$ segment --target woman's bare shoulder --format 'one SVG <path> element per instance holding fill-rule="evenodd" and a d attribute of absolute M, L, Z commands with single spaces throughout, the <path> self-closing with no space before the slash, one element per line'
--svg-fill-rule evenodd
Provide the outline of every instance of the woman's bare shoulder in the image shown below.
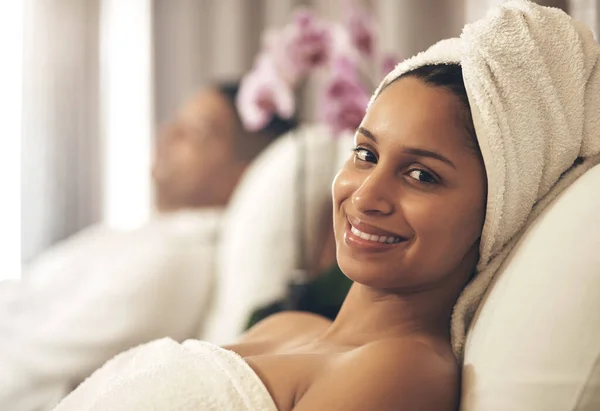
<path fill-rule="evenodd" d="M 456 410 L 459 397 L 459 367 L 450 352 L 434 343 L 428 343 L 420 340 L 403 338 L 378 341 L 366 345 L 352 351 L 320 380 L 315 382 L 295 407 L 293 411 L 305 411 L 315 409 L 341 410 L 348 411 L 415 409 L 427 411 Z"/>
<path fill-rule="evenodd" d="M 297 311 L 289 311 L 275 314 L 268 317 L 258 323 L 250 329 L 242 336 L 243 340 L 254 339 L 276 339 L 279 337 L 286 337 L 320 332 L 327 328 L 331 323 L 329 319 L 315 314 Z"/>
<path fill-rule="evenodd" d="M 330 319 L 314 314 L 305 312 L 293 311 L 289 311 L 271 315 L 258 323 L 243 334 L 238 340 L 236 344 L 225 347 L 237 352 L 243 356 L 247 356 L 260 354 L 278 349 L 289 344 L 300 344 L 311 341 L 322 333 L 331 323 Z"/>

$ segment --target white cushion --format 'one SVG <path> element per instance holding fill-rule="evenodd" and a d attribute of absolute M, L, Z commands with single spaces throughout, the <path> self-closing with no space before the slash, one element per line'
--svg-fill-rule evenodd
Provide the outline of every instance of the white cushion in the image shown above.
<path fill-rule="evenodd" d="M 280 138 L 255 160 L 235 191 L 225 216 L 218 260 L 218 281 L 213 305 L 205 329 L 200 335 L 203 339 L 218 344 L 226 344 L 235 340 L 242 331 L 253 310 L 263 305 L 268 304 L 283 296 L 296 264 L 298 245 L 296 226 L 298 200 L 297 167 L 298 153 L 303 151 L 306 164 L 306 191 L 300 187 L 300 193 L 307 202 L 305 234 L 307 247 L 315 243 L 322 217 L 331 215 L 331 184 L 336 173 L 350 154 L 352 139 L 348 136 L 334 140 L 327 129 L 321 126 L 308 126 Z"/>
<path fill-rule="evenodd" d="M 504 264 L 486 296 L 467 337 L 463 375 L 462 411 L 584 411 L 600 410 L 600 166 L 595 166 L 569 187 L 544 211 L 523 236 Z"/>

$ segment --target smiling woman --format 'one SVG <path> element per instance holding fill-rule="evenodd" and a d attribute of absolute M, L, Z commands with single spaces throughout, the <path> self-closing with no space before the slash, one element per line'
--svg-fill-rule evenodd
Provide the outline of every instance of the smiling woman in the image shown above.
<path fill-rule="evenodd" d="M 355 153 L 338 175 L 334 187 L 334 199 L 338 260 L 341 268 L 351 278 L 372 286 L 386 288 L 420 288 L 446 281 L 454 282 L 453 300 L 472 274 L 478 255 L 478 241 L 485 217 L 486 175 L 479 151 L 473 151 L 472 122 L 462 79 L 460 66 L 456 65 L 423 66 L 415 73 L 409 72 L 385 88 L 369 110 L 357 132 Z M 437 85 L 423 76 L 435 72 Z"/>
<path fill-rule="evenodd" d="M 479 240 L 485 218 L 486 174 L 481 158 L 472 150 L 470 117 L 456 81 L 462 81 L 460 65 L 425 68 L 449 80 L 432 84 L 411 73 L 388 85 L 372 103 L 355 136 L 355 149 L 333 182 L 333 211 L 338 265 L 354 283 L 334 323 L 308 314 L 283 314 L 271 317 L 248 332 L 241 342 L 228 348 L 242 355 L 265 384 L 279 410 L 338 409 L 343 410 L 390 409 L 452 410 L 458 404 L 459 370 L 450 343 L 450 319 L 455 301 L 474 272 L 478 259 Z"/>

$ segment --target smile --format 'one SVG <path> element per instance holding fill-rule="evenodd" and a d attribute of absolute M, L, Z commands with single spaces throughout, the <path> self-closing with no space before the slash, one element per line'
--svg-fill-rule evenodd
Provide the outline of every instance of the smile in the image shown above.
<path fill-rule="evenodd" d="M 384 252 L 392 249 L 404 244 L 408 243 L 407 238 L 394 233 L 363 222 L 359 219 L 347 215 L 346 228 L 344 235 L 344 240 L 347 245 L 354 249 L 361 250 L 367 252 Z"/>
<path fill-rule="evenodd" d="M 355 226 L 350 225 L 350 229 L 351 233 L 360 238 L 364 240 L 376 243 L 380 243 L 395 244 L 401 242 L 403 239 L 399 237 L 391 236 L 380 236 L 375 234 L 371 234 L 361 231 L 354 227 Z"/>

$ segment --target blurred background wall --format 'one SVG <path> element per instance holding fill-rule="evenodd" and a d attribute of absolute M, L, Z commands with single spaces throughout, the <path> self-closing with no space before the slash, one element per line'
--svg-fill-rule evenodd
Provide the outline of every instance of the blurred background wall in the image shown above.
<path fill-rule="evenodd" d="M 266 27 L 281 26 L 289 20 L 291 11 L 299 5 L 307 5 L 317 10 L 322 16 L 335 19 L 342 15 L 344 2 L 339 0 L 23 0 L 24 7 L 21 214 L 22 240 L 22 262 L 28 261 L 46 247 L 88 225 L 103 220 L 114 226 L 132 227 L 142 223 L 151 211 L 150 200 L 149 166 L 156 128 L 201 86 L 215 80 L 236 79 L 249 69 L 259 46 L 262 32 Z M 369 0 L 364 2 L 377 17 L 383 47 L 404 59 L 443 38 L 459 35 L 462 25 L 483 15 L 489 7 L 502 2 L 497 0 Z M 561 7 L 596 30 L 597 37 L 600 24 L 600 0 L 556 0 L 537 3 Z M 318 77 L 307 85 L 301 119 L 308 121 L 314 118 L 310 97 L 320 85 Z"/>

